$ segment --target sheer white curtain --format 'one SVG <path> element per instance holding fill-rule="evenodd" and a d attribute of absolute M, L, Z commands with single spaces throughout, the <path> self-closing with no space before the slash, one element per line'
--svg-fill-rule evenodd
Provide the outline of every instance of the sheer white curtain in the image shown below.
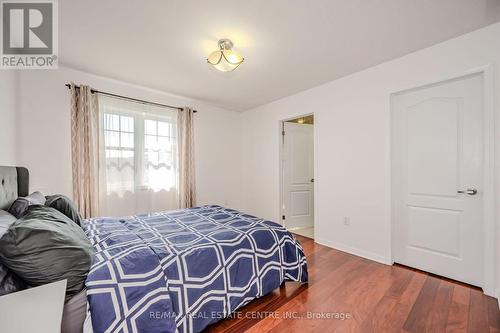
<path fill-rule="evenodd" d="M 100 187 L 99 196 L 100 215 L 107 216 L 120 216 L 174 209 L 178 207 L 178 195 L 179 189 L 177 139 L 177 111 L 165 108 L 103 96 L 99 96 L 100 137 L 99 180 Z"/>

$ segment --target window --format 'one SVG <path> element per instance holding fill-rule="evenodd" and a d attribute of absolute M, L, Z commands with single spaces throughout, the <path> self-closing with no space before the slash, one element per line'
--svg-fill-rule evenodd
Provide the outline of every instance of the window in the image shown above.
<path fill-rule="evenodd" d="M 169 191 L 176 188 L 177 182 L 177 142 L 175 114 L 168 109 L 108 98 L 100 99 L 101 121 L 103 140 L 101 158 L 101 181 L 102 185 L 101 189 L 105 190 L 108 196 L 115 194 L 121 196 L 142 191 Z"/>
<path fill-rule="evenodd" d="M 134 131 L 134 118 L 117 114 L 105 113 L 103 122 L 104 130 L 105 153 L 107 176 L 107 192 L 133 191 L 135 186 L 134 178 L 135 170 L 135 154 Z"/>
<path fill-rule="evenodd" d="M 174 187 L 176 178 L 175 161 L 175 155 L 176 129 L 174 123 L 159 120 L 145 119 L 144 124 L 145 133 L 144 142 L 144 177 L 142 185 L 152 189 L 168 189 Z"/>

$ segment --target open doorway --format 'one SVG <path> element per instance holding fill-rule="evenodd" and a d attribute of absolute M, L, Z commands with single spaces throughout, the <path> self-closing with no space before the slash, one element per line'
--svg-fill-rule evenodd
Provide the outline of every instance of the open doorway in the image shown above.
<path fill-rule="evenodd" d="M 314 115 L 310 114 L 281 121 L 280 168 L 280 208 L 283 225 L 290 231 L 297 234 L 314 239 Z"/>

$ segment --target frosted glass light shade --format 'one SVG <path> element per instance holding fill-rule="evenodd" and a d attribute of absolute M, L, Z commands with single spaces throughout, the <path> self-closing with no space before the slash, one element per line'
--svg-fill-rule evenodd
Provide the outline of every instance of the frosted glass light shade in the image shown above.
<path fill-rule="evenodd" d="M 220 40 L 219 43 L 219 50 L 211 53 L 207 58 L 207 62 L 215 67 L 219 71 L 227 72 L 235 70 L 245 59 L 238 53 L 232 50 L 232 43 L 227 40 Z"/>

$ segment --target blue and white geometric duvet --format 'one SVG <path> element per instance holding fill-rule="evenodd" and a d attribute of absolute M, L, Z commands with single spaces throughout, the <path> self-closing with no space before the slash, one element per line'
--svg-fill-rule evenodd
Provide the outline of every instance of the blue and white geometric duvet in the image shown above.
<path fill-rule="evenodd" d="M 306 282 L 308 278 L 306 260 L 300 245 L 288 231 L 278 224 L 218 206 L 204 206 L 176 211 L 139 215 L 121 219 L 111 218 L 97 218 L 84 221 L 84 227 L 97 253 L 86 283 L 89 305 L 94 332 L 199 332 L 209 325 L 225 317 L 254 299 L 270 292 L 286 281 Z"/>

